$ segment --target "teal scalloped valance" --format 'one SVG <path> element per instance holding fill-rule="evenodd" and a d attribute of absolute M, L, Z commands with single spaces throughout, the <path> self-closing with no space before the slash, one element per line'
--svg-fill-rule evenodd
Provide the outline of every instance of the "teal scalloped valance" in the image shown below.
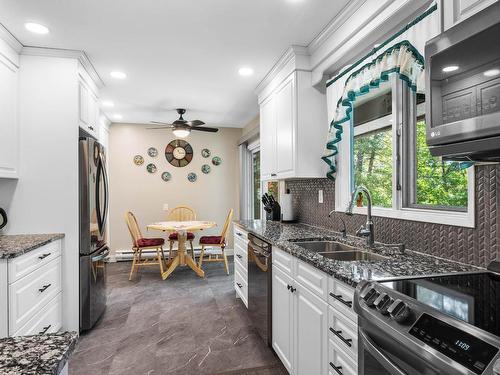
<path fill-rule="evenodd" d="M 343 124 L 350 122 L 354 103 L 357 97 L 366 94 L 371 90 L 379 87 L 382 82 L 388 81 L 390 76 L 395 74 L 408 85 L 409 88 L 416 92 L 418 83 L 423 78 L 424 66 L 424 58 L 407 39 L 393 45 L 382 53 L 349 75 L 345 83 L 341 97 L 338 101 L 333 120 L 331 122 L 325 151 L 322 158 L 329 166 L 329 171 L 326 173 L 328 178 L 334 180 L 336 171 L 335 157 L 338 153 L 338 148 L 337 144 L 342 140 L 343 128 Z"/>

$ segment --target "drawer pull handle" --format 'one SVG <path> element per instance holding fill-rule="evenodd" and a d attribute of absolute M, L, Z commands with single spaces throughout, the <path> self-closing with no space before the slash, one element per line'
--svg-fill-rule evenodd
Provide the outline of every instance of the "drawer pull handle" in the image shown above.
<path fill-rule="evenodd" d="M 340 330 L 337 331 L 330 327 L 329 330 L 345 343 L 348 347 L 352 347 L 352 343 L 351 345 L 352 339 L 348 339 L 346 338 L 342 335 L 342 331 Z"/>
<path fill-rule="evenodd" d="M 51 327 L 50 323 L 48 326 L 43 327 L 43 330 L 38 333 L 41 335 L 42 335 L 46 333 Z"/>
<path fill-rule="evenodd" d="M 238 232 L 236 232 L 237 235 L 241 237 L 242 235 L 242 233 Z"/>
<path fill-rule="evenodd" d="M 242 255 L 238 254 L 235 255 L 240 259 L 242 259 Z"/>
<path fill-rule="evenodd" d="M 51 255 L 51 253 L 45 253 L 38 257 L 41 261 L 42 260 Z"/>
<path fill-rule="evenodd" d="M 343 375 L 342 370 L 341 372 L 342 366 L 336 366 L 331 362 L 329 362 L 330 366 L 340 375 Z"/>
<path fill-rule="evenodd" d="M 337 300 L 350 308 L 352 308 L 352 301 L 347 301 L 343 299 L 342 295 L 336 295 L 332 293 L 330 293 L 330 297 L 331 296 Z"/>
<path fill-rule="evenodd" d="M 50 284 L 46 284 L 48 285 L 45 285 L 41 288 L 39 288 L 39 291 L 42 293 L 46 290 L 52 285 Z"/>
<path fill-rule="evenodd" d="M 241 289 L 242 288 L 242 284 L 238 283 L 236 283 L 239 288 Z"/>
<path fill-rule="evenodd" d="M 287 285 L 287 289 L 292 293 L 294 293 L 296 290 L 297 289 L 290 285 Z"/>

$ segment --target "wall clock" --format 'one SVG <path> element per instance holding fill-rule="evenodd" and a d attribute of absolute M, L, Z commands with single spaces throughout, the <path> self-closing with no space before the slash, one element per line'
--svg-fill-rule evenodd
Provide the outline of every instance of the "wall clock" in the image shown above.
<path fill-rule="evenodd" d="M 177 139 L 170 142 L 166 147 L 165 152 L 165 156 L 168 162 L 172 165 L 176 167 L 184 167 L 188 165 L 192 161 L 193 157 L 193 149 L 191 145 L 184 140 Z"/>

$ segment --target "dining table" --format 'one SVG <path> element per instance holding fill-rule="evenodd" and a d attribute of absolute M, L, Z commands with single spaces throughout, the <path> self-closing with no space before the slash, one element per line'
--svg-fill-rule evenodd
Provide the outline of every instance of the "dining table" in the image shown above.
<path fill-rule="evenodd" d="M 186 249 L 187 233 L 199 230 L 214 228 L 217 224 L 212 221 L 161 221 L 163 222 L 158 222 L 147 225 L 147 229 L 173 233 L 174 232 L 178 233 L 178 248 L 176 256 L 167 263 L 167 268 L 162 274 L 163 280 L 167 279 L 172 272 L 179 266 L 188 266 L 200 277 L 204 277 L 204 271 L 197 265 L 195 261 L 190 255 L 186 253 Z"/>

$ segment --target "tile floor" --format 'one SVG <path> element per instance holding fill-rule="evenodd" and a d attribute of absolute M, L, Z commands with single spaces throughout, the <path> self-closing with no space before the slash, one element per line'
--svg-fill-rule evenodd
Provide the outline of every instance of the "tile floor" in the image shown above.
<path fill-rule="evenodd" d="M 81 336 L 78 346 L 70 361 L 70 375 L 105 375 L 216 374 L 287 375 L 278 360 L 253 329 L 244 305 L 234 297 L 232 263 L 230 276 L 225 275 L 222 263 L 211 263 L 204 266 L 206 277 L 200 280 L 190 269 L 177 269 L 167 281 L 162 281 L 156 267 L 143 268 L 133 282 L 128 280 L 129 262 L 109 263 L 108 272 L 108 306 L 104 315 L 93 330 Z"/>

